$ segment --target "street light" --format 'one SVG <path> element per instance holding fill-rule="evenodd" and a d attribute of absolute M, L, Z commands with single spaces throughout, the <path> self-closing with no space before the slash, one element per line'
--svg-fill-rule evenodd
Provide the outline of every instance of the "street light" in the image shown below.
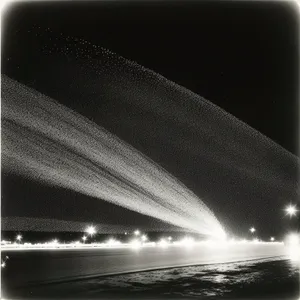
<path fill-rule="evenodd" d="M 274 242 L 275 240 L 274 236 L 273 238 L 272 236 L 270 239 L 271 242 Z"/>
<path fill-rule="evenodd" d="M 135 230 L 134 233 L 134 235 L 139 236 L 140 235 L 140 231 L 139 230 Z"/>
<path fill-rule="evenodd" d="M 142 238 L 143 243 L 144 242 L 147 240 L 147 236 L 146 235 L 142 235 L 141 240 Z"/>
<path fill-rule="evenodd" d="M 19 234 L 16 236 L 16 239 L 19 243 L 22 239 L 22 236 L 23 235 Z"/>
<path fill-rule="evenodd" d="M 84 236 L 82 238 L 83 242 L 85 242 L 87 238 L 88 237 Z"/>
<path fill-rule="evenodd" d="M 257 230 L 253 227 L 251 227 L 250 230 L 250 231 L 252 234 Z"/>
<path fill-rule="evenodd" d="M 291 204 L 285 208 L 286 214 L 290 216 L 291 217 L 296 215 L 298 211 L 296 205 L 291 205 Z"/>
<path fill-rule="evenodd" d="M 92 236 L 96 234 L 96 230 L 94 226 L 89 226 L 85 229 L 87 230 L 85 231 L 88 235 Z"/>

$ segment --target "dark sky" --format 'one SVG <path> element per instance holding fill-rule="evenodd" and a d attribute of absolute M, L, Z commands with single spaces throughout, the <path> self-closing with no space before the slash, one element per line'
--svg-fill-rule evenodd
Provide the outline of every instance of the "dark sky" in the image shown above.
<path fill-rule="evenodd" d="M 36 3 L 20 4 L 13 6 L 4 19 L 2 47 L 2 72 L 51 96 L 56 87 L 52 86 L 50 75 L 42 74 L 41 66 L 47 66 L 47 59 L 38 55 L 41 46 L 36 39 L 36 35 L 43 36 L 44 43 L 53 43 L 45 31 L 51 29 L 51 35 L 61 35 L 81 38 L 115 52 L 152 70 L 206 98 L 264 134 L 294 154 L 298 154 L 298 120 L 299 44 L 298 35 L 299 17 L 295 6 L 284 2 L 248 2 L 244 1 L 200 2 L 155 2 L 143 3 L 116 2 L 96 3 Z M 43 211 L 43 204 L 30 203 L 35 195 L 51 197 L 59 202 L 62 197 L 72 199 L 85 196 L 65 195 L 73 193 L 37 185 L 24 179 L 3 175 L 3 214 L 10 216 L 22 214 L 37 216 Z M 185 172 L 178 174 L 174 165 L 168 168 L 166 162 L 164 167 L 190 187 L 195 186 L 192 175 L 186 176 Z M 117 216 L 116 209 L 107 204 L 102 204 L 108 222 L 115 222 L 115 217 L 109 217 L 112 209 Z M 146 152 L 154 160 L 164 160 L 157 149 L 148 147 Z M 65 209 L 58 203 L 50 209 L 59 211 L 51 214 L 65 217 L 70 215 L 60 212 Z M 82 103 L 72 103 L 62 97 L 59 101 L 79 111 Z M 148 218 L 134 214 L 136 223 L 151 222 Z M 85 114 L 94 120 L 93 109 L 85 108 Z M 70 206 L 74 210 L 84 211 L 84 208 L 76 207 L 75 202 Z M 92 199 L 86 199 L 93 208 L 96 202 Z M 120 208 L 119 215 L 124 213 Z M 221 212 L 225 213 L 225 205 Z M 126 140 L 126 133 L 122 138 Z"/>

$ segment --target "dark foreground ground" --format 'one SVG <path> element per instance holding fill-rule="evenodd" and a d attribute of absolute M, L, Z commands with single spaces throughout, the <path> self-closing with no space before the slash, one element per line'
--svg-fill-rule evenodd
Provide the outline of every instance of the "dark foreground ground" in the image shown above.
<path fill-rule="evenodd" d="M 189 298 L 206 299 L 285 299 L 298 300 L 300 288 L 299 281 L 299 264 L 293 262 L 287 259 L 279 258 L 270 258 L 243 262 L 216 264 L 176 268 L 102 277 L 57 284 L 47 284 L 40 286 L 18 289 L 14 291 L 10 290 L 9 299 L 24 299 L 28 298 L 45 299 L 55 299 L 76 298 L 89 299 L 93 298 L 102 299 L 107 299 L 111 298 L 120 299 L 126 298 L 127 299 L 135 298 L 142 299 L 184 299 Z"/>

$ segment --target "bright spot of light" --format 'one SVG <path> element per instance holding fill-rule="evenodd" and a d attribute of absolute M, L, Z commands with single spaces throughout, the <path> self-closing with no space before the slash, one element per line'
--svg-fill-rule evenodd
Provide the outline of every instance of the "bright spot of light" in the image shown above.
<path fill-rule="evenodd" d="M 142 235 L 141 240 L 142 238 L 143 243 L 144 242 L 148 239 L 146 235 Z"/>
<path fill-rule="evenodd" d="M 253 227 L 251 227 L 250 230 L 251 233 L 253 233 L 257 230 Z"/>
<path fill-rule="evenodd" d="M 159 246 L 163 248 L 169 247 L 168 246 L 168 242 L 164 239 L 162 238 L 158 243 Z"/>
<path fill-rule="evenodd" d="M 270 239 L 271 242 L 274 242 L 275 240 L 274 236 L 273 238 L 272 236 Z"/>
<path fill-rule="evenodd" d="M 18 241 L 21 241 L 22 239 L 22 235 L 18 234 L 16 237 L 17 242 Z"/>
<path fill-rule="evenodd" d="M 300 240 L 299 235 L 295 233 L 290 233 L 292 234 L 289 234 L 286 241 L 288 245 L 293 246 L 298 246 L 300 244 Z"/>
<path fill-rule="evenodd" d="M 92 235 L 96 234 L 96 228 L 95 227 L 91 225 L 92 226 L 88 226 L 86 229 L 86 233 L 91 236 L 94 236 Z"/>
<path fill-rule="evenodd" d="M 87 237 L 85 236 L 83 236 L 82 239 L 84 241 L 86 241 Z"/>
<path fill-rule="evenodd" d="M 142 244 L 141 243 L 138 239 L 135 239 L 131 241 L 130 244 L 132 248 L 137 249 L 141 248 Z"/>
<path fill-rule="evenodd" d="M 54 244 L 58 244 L 59 243 L 57 239 L 53 239 L 51 243 Z"/>
<path fill-rule="evenodd" d="M 139 236 L 140 235 L 140 231 L 139 230 L 135 230 L 134 233 L 134 235 Z"/>
<path fill-rule="evenodd" d="M 291 205 L 287 206 L 285 210 L 287 215 L 289 215 L 291 218 L 291 216 L 295 216 L 298 211 L 295 205 L 293 205 L 289 204 Z"/>
<path fill-rule="evenodd" d="M 119 245 L 121 242 L 113 238 L 110 238 L 107 242 L 106 244 L 110 246 L 112 246 Z"/>
<path fill-rule="evenodd" d="M 170 237 L 169 235 L 168 240 L 171 241 L 172 239 L 171 235 Z"/>
<path fill-rule="evenodd" d="M 193 238 L 189 237 L 184 237 L 186 238 L 183 238 L 181 242 L 184 246 L 188 247 L 192 247 L 193 246 L 195 242 Z"/>
<path fill-rule="evenodd" d="M 5 262 L 2 262 L 1 265 L 2 268 L 5 268 L 6 264 Z"/>
<path fill-rule="evenodd" d="M 288 249 L 288 255 L 290 260 L 293 261 L 298 261 L 296 262 L 300 261 L 300 247 L 298 246 L 293 246 Z"/>
<path fill-rule="evenodd" d="M 300 261 L 300 235 L 296 233 L 292 233 L 288 235 L 286 239 L 287 249 L 287 253 L 291 261 Z"/>

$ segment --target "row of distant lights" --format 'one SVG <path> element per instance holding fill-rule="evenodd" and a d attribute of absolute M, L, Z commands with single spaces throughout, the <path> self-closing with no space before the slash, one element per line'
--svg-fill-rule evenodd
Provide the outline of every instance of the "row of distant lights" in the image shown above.
<path fill-rule="evenodd" d="M 96 228 L 97 227 L 90 225 L 92 226 L 88 226 L 85 231 L 86 234 L 81 238 L 83 241 L 84 243 L 88 238 L 88 236 L 92 237 L 93 236 L 97 233 Z M 296 206 L 294 205 L 290 205 L 286 207 L 285 212 L 286 210 L 286 215 L 288 215 L 291 217 L 296 215 L 298 211 Z M 138 230 L 135 230 L 134 233 L 135 236 L 141 236 L 141 239 L 144 243 L 148 239 L 146 235 L 142 235 L 140 234 L 142 233 Z M 23 238 L 21 234 L 18 234 L 16 237 L 16 241 L 21 242 L 22 238 Z M 253 235 L 256 231 L 257 230 L 253 227 L 252 226 L 249 230 Z M 55 239 L 50 243 L 55 244 L 57 244 L 59 240 Z M 276 238 L 272 237 L 271 236 L 270 241 L 274 242 Z M 172 237 L 168 237 L 168 240 L 171 241 L 172 239 Z M 164 243 L 164 240 L 162 239 L 161 243 Z M 126 235 L 129 233 L 125 232 L 125 236 Z"/>
<path fill-rule="evenodd" d="M 131 241 L 130 244 L 133 248 L 139 248 L 143 246 L 147 242 L 148 238 L 145 234 L 141 234 L 140 230 L 136 230 L 132 233 L 137 237 Z M 88 238 L 94 236 L 97 232 L 96 227 L 91 225 L 86 228 L 85 235 L 80 239 L 85 243 Z M 195 244 L 195 240 L 190 237 L 184 237 L 181 241 L 173 242 L 174 245 L 180 245 L 191 246 Z M 170 236 L 167 238 L 163 238 L 157 243 L 154 242 L 146 244 L 150 245 L 158 245 L 163 248 L 167 247 L 172 241 L 172 237 Z M 299 236 L 296 234 L 290 234 L 288 237 L 288 243 L 291 245 L 299 245 Z M 296 215 L 298 211 L 295 205 L 289 205 L 285 210 L 287 215 L 291 217 Z M 114 246 L 121 245 L 121 242 L 111 237 L 104 245 L 110 246 Z M 60 245 L 58 239 L 53 239 L 50 243 L 43 244 L 53 246 Z M 235 241 L 233 238 L 225 244 L 232 243 L 245 243 L 250 241 L 247 240 Z M 7 255 L 3 261 L 2 259 L 1 266 L 3 269 L 6 265 L 6 261 L 10 258 Z M 20 243 L 23 238 L 21 234 L 16 235 L 16 241 Z M 252 227 L 248 230 L 253 234 L 256 232 L 256 228 Z M 259 243 L 261 242 L 256 238 L 250 242 Z M 270 241 L 275 243 L 275 238 L 271 236 Z M 203 242 L 212 244 L 215 242 L 209 241 Z M 80 244 L 80 241 L 78 241 L 73 244 L 76 245 Z M 129 234 L 125 231 L 125 235 Z"/>
<path fill-rule="evenodd" d="M 85 231 L 86 235 L 83 236 L 82 239 L 85 242 L 88 238 L 88 236 L 92 237 L 93 236 L 97 233 L 96 228 L 97 227 L 90 225 L 92 226 L 88 226 Z M 291 217 L 296 215 L 298 211 L 296 206 L 294 205 L 290 205 L 286 207 L 285 212 L 286 210 L 286 215 L 288 215 Z M 19 234 L 16 236 L 16 240 L 19 242 L 21 242 L 22 238 L 22 236 L 23 235 Z M 135 230 L 134 233 L 135 236 L 140 236 L 141 234 L 142 233 L 138 230 Z M 253 235 L 256 231 L 257 230 L 253 227 L 252 226 L 249 230 Z M 147 237 L 146 235 L 142 235 L 141 238 L 144 243 L 147 239 Z M 270 239 L 272 242 L 276 240 L 274 239 L 276 238 L 272 237 Z M 53 243 L 57 243 L 58 242 L 56 238 L 55 240 L 54 238 Z M 172 236 L 168 238 L 169 241 L 172 240 Z M 129 233 L 125 232 L 125 236 L 126 235 Z"/>

